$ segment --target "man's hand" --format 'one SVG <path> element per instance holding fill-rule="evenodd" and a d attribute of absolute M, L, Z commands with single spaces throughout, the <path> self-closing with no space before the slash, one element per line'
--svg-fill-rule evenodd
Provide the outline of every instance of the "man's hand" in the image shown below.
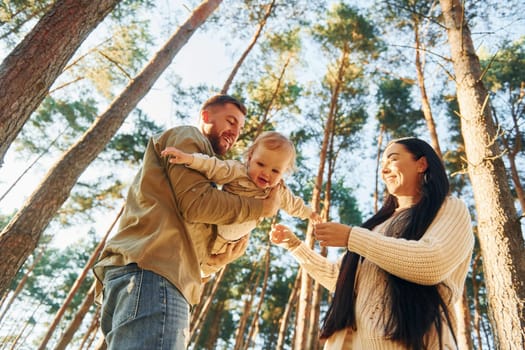
<path fill-rule="evenodd" d="M 263 204 L 262 217 L 271 217 L 275 215 L 280 208 L 281 204 L 280 198 L 277 194 L 277 188 L 273 188 L 267 198 L 263 200 Z"/>
<path fill-rule="evenodd" d="M 219 254 L 215 254 L 210 256 L 206 262 L 206 264 L 215 267 L 217 270 L 230 263 L 238 258 L 243 255 L 247 247 L 249 235 L 246 235 L 236 242 L 228 244 L 226 252 Z"/>

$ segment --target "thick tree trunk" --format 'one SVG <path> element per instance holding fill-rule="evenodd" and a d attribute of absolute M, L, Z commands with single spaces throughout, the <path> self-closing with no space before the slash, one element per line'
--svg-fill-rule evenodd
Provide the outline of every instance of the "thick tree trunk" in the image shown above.
<path fill-rule="evenodd" d="M 488 93 L 481 80 L 481 72 L 479 60 L 476 54 L 461 2 L 457 0 L 440 0 L 445 25 L 447 30 L 455 76 L 461 119 L 461 129 L 465 144 L 469 175 L 472 185 L 478 217 L 478 232 L 483 261 L 484 271 L 491 316 L 497 344 L 499 349 L 525 349 L 525 286 L 523 278 L 525 274 L 525 247 L 520 225 L 514 205 L 500 151 L 496 141 L 497 136 L 488 102 Z"/>
<path fill-rule="evenodd" d="M 23 40 L 4 60 L 0 66 L 0 84 L 1 88 L 0 99 L 0 151 L 0 167 L 7 150 L 33 112 L 43 100 L 50 87 L 61 73 L 67 63 L 82 43 L 93 30 L 121 0 L 61 0 L 56 3 Z"/>
<path fill-rule="evenodd" d="M 0 276 L 0 296 L 4 293 L 20 267 L 35 248 L 41 234 L 56 212 L 68 197 L 72 188 L 81 174 L 103 149 L 122 124 L 126 117 L 150 89 L 161 74 L 169 65 L 177 53 L 185 44 L 196 30 L 220 4 L 222 0 L 209 0 L 201 3 L 144 69 L 126 88 L 122 93 L 111 105 L 107 111 L 103 113 L 77 143 L 71 147 L 49 171 L 44 180 L 28 199 L 22 207 L 0 234 L 0 247 L 3 253 L 0 259 L 0 265 L 6 267 L 1 269 Z"/>

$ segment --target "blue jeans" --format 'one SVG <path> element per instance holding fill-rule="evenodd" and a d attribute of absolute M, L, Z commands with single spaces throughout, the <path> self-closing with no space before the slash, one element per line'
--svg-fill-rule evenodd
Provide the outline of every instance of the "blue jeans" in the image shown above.
<path fill-rule="evenodd" d="M 176 287 L 164 278 L 150 271 L 141 269 L 135 264 L 130 264 L 126 266 L 106 268 L 104 280 L 104 295 L 101 316 L 101 329 L 105 336 L 108 350 L 128 350 L 132 349 L 165 350 L 182 350 L 186 348 L 189 337 L 189 304 Z"/>

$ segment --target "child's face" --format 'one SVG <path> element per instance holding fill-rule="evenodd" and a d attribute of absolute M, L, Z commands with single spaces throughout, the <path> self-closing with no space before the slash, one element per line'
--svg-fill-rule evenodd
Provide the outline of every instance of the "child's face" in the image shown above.
<path fill-rule="evenodd" d="M 248 160 L 248 175 L 253 182 L 260 188 L 274 187 L 280 182 L 284 174 L 288 170 L 291 159 L 290 151 L 281 149 L 271 150 L 264 147 L 264 145 L 259 145 L 254 150 Z"/>

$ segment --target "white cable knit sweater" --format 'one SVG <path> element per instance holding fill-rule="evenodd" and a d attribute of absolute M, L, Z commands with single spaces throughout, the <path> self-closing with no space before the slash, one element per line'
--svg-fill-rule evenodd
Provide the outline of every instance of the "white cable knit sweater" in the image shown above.
<path fill-rule="evenodd" d="M 383 233 L 390 219 L 375 228 L 371 231 L 360 227 L 353 227 L 348 242 L 348 249 L 359 254 L 365 258 L 358 268 L 356 280 L 356 331 L 348 329 L 334 333 L 326 342 L 324 350 L 348 349 L 357 350 L 406 349 L 403 346 L 384 337 L 384 321 L 388 315 L 388 303 L 385 299 L 386 279 L 385 271 L 409 281 L 425 285 L 433 285 L 443 282 L 448 288 L 439 289 L 453 318 L 454 312 L 453 304 L 461 297 L 465 279 L 469 266 L 474 243 L 470 216 L 466 205 L 458 198 L 450 197 L 445 200 L 441 209 L 423 237 L 418 241 L 387 237 Z M 334 291 L 339 271 L 339 263 L 331 262 L 302 244 L 290 250 L 293 255 L 313 278 L 332 292 Z M 445 324 L 443 337 L 444 349 L 456 349 L 449 327 Z M 433 328 L 427 336 L 428 349 L 439 349 L 437 334 Z"/>

